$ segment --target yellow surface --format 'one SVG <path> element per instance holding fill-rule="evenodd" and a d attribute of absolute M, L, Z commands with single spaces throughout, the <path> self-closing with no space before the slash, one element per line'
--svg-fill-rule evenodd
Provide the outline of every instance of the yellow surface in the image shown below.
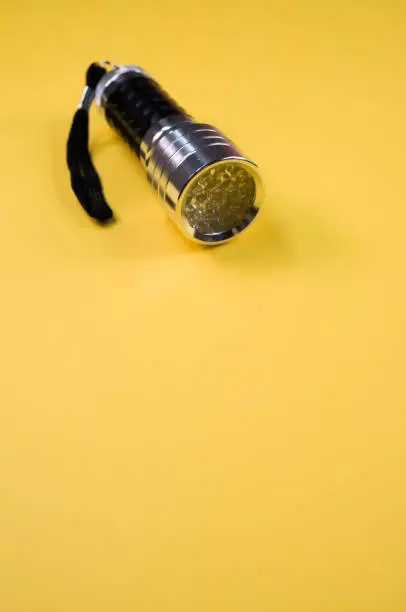
<path fill-rule="evenodd" d="M 1 58 L 0 130 L 1 242 L 0 612 L 403 612 L 406 608 L 406 299 L 405 280 L 406 4 L 400 0 L 173 2 L 55 2 L 42 0 L 4 4 L 0 29 Z M 268 189 L 267 209 L 255 228 L 233 244 L 209 252 L 187 244 L 170 224 L 137 163 L 94 112 L 91 128 L 96 160 L 109 200 L 121 219 L 115 227 L 99 230 L 83 213 L 71 193 L 64 159 L 66 137 L 88 62 L 101 57 L 144 65 L 194 116 L 218 125 L 261 165 Z"/>

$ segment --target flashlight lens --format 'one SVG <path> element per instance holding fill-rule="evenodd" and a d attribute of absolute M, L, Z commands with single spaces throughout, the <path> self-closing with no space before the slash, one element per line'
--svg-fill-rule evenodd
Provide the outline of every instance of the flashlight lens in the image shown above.
<path fill-rule="evenodd" d="M 248 171 L 239 164 L 230 162 L 226 164 L 213 164 L 197 175 L 185 194 L 182 212 L 189 225 L 197 232 L 202 235 L 210 235 L 225 232 L 239 227 L 244 221 L 255 200 L 256 192 L 255 181 Z"/>

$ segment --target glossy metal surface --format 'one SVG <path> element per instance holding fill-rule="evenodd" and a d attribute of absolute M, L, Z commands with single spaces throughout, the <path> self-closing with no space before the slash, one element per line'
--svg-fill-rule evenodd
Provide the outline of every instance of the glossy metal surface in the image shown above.
<path fill-rule="evenodd" d="M 179 227 L 189 238 L 200 243 L 217 244 L 233 238 L 250 225 L 257 215 L 263 194 L 262 180 L 255 164 L 246 158 L 220 131 L 208 124 L 197 123 L 188 118 L 177 116 L 156 123 L 146 134 L 141 147 L 141 160 L 146 169 L 149 181 L 165 203 L 171 215 Z M 194 180 L 208 167 L 232 162 L 244 168 L 252 178 L 255 184 L 255 196 L 242 222 L 225 230 L 202 234 L 190 226 L 182 209 L 185 197 Z"/>
<path fill-rule="evenodd" d="M 120 83 L 131 75 L 137 74 L 148 77 L 150 76 L 147 72 L 140 67 L 133 65 L 121 65 L 107 72 L 98 83 L 95 93 L 95 100 L 98 107 L 102 107 L 104 102 L 116 87 Z"/>

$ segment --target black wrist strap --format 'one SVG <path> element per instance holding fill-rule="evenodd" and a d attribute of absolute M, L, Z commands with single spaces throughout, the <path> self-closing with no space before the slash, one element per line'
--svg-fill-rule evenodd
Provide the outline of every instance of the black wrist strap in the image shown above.
<path fill-rule="evenodd" d="M 67 143 L 67 162 L 71 178 L 71 186 L 78 200 L 88 215 L 102 224 L 113 220 L 113 212 L 105 200 L 103 189 L 99 176 L 90 156 L 89 145 L 89 110 L 95 95 L 95 89 L 99 81 L 106 72 L 104 68 L 95 63 L 89 67 L 86 77 L 86 84 L 81 101 L 74 116 Z"/>

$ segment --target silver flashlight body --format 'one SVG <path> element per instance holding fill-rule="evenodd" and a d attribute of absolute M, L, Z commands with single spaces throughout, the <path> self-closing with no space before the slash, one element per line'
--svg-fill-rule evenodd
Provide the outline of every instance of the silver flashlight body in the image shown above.
<path fill-rule="evenodd" d="M 164 203 L 168 213 L 187 237 L 201 244 L 218 244 L 229 240 L 236 236 L 252 223 L 258 213 L 263 194 L 263 185 L 257 166 L 240 152 L 234 144 L 215 127 L 194 121 L 189 115 L 180 113 L 155 121 L 143 135 L 139 147 L 139 158 L 145 169 L 149 181 Z M 95 95 L 97 105 L 103 109 L 108 105 L 109 98 L 125 79 L 139 76 L 151 78 L 144 70 L 136 66 L 122 65 L 108 72 L 98 84 Z M 185 213 L 184 203 L 187 199 L 189 214 Z M 231 219 L 228 225 L 224 223 L 224 215 Z M 131 137 L 131 126 L 126 125 L 127 139 L 129 131 Z M 193 197 L 193 192 L 202 194 L 200 198 Z M 229 211 L 234 208 L 234 217 Z M 234 206 L 239 199 L 239 206 Z"/>

